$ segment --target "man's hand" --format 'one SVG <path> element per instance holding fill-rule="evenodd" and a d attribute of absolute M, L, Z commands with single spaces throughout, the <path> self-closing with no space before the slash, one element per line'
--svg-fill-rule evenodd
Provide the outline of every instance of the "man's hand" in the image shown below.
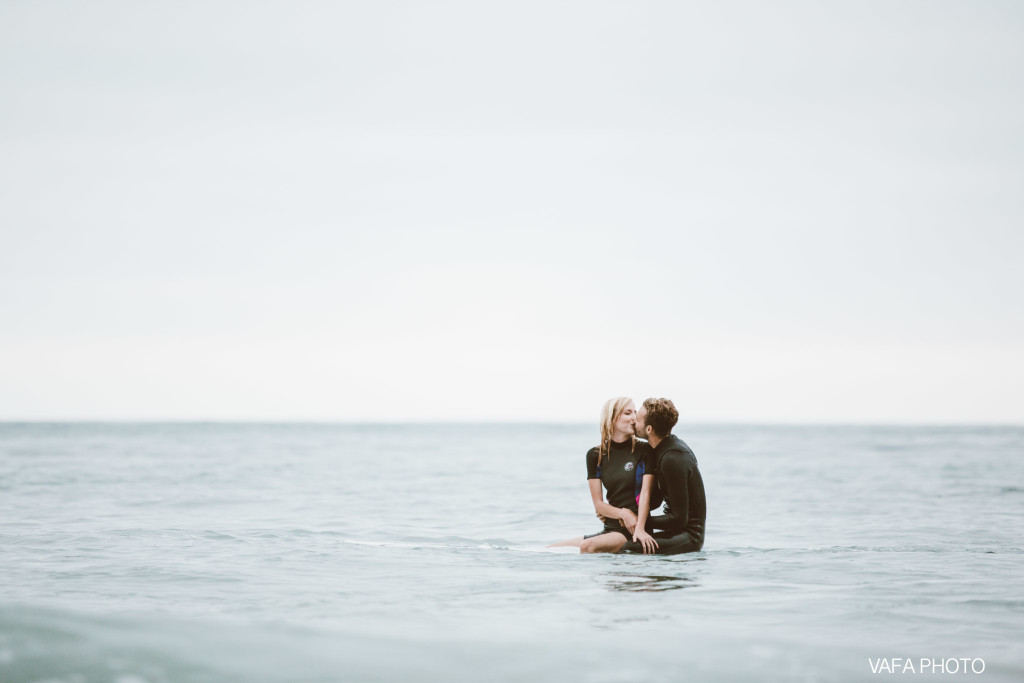
<path fill-rule="evenodd" d="M 658 544 L 654 538 L 642 528 L 637 528 L 633 535 L 633 540 L 642 544 L 644 554 L 654 554 Z"/>
<path fill-rule="evenodd" d="M 631 534 L 633 533 L 637 523 L 637 517 L 633 512 L 627 509 L 622 509 L 620 519 L 622 524 Z"/>

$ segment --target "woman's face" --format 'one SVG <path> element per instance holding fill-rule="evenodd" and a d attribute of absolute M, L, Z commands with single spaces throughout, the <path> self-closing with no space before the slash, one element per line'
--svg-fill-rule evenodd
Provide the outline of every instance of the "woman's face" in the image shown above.
<path fill-rule="evenodd" d="M 624 409 L 616 421 L 614 426 L 616 430 L 630 436 L 635 434 L 636 411 L 633 402 L 629 402 Z"/>

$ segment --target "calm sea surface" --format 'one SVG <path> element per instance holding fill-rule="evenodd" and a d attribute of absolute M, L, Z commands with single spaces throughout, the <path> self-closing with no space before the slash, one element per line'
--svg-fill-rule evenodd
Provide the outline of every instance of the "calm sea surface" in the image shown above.
<path fill-rule="evenodd" d="M 156 683 L 166 681 L 839 681 L 905 678 L 908 674 L 871 673 L 878 658 L 911 658 L 917 678 L 1024 681 L 1024 428 L 680 426 L 676 431 L 695 450 L 706 484 L 709 514 L 704 552 L 676 557 L 592 556 L 543 549 L 545 543 L 598 530 L 586 485 L 585 451 L 597 442 L 591 425 L 0 424 L 0 681 Z M 919 673 L 922 660 L 983 659 L 984 674 Z"/>

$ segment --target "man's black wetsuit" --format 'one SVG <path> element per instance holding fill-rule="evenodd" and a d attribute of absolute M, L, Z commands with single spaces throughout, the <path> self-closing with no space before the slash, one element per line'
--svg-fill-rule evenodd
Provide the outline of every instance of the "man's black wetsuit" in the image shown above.
<path fill-rule="evenodd" d="M 614 507 L 630 509 L 634 514 L 638 512 L 638 501 L 644 474 L 653 474 L 654 470 L 653 459 L 654 451 L 646 441 L 629 439 L 621 443 L 611 441 L 609 449 L 598 466 L 598 447 L 591 448 L 587 454 L 587 479 L 600 479 L 606 491 L 606 501 Z M 587 537 L 615 531 L 631 537 L 619 519 L 608 519 L 603 530 Z"/>
<path fill-rule="evenodd" d="M 670 434 L 654 448 L 654 457 L 657 483 L 665 500 L 665 514 L 650 517 L 646 526 L 658 530 L 652 535 L 658 543 L 657 554 L 675 554 L 700 551 L 703 545 L 706 515 L 706 498 L 702 479 L 695 456 L 690 448 L 679 438 Z M 628 540 L 621 552 L 642 553 L 643 549 L 639 542 Z"/>

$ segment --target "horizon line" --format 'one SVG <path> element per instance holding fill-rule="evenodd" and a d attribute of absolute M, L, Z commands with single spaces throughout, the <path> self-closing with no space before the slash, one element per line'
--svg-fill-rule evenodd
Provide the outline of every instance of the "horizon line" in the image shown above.
<path fill-rule="evenodd" d="M 0 418 L 0 425 L 38 425 L 55 424 L 78 425 L 249 425 L 386 426 L 426 426 L 435 425 L 458 426 L 514 426 L 519 425 L 570 426 L 596 425 L 597 420 L 501 419 L 473 419 L 469 420 L 435 419 L 401 419 L 397 420 L 357 419 L 235 418 L 33 418 L 23 419 Z M 842 421 L 825 420 L 817 421 L 782 420 L 703 420 L 680 421 L 677 426 L 743 426 L 788 427 L 957 427 L 1024 428 L 1024 422 L 1000 421 L 880 421 L 864 420 Z"/>

